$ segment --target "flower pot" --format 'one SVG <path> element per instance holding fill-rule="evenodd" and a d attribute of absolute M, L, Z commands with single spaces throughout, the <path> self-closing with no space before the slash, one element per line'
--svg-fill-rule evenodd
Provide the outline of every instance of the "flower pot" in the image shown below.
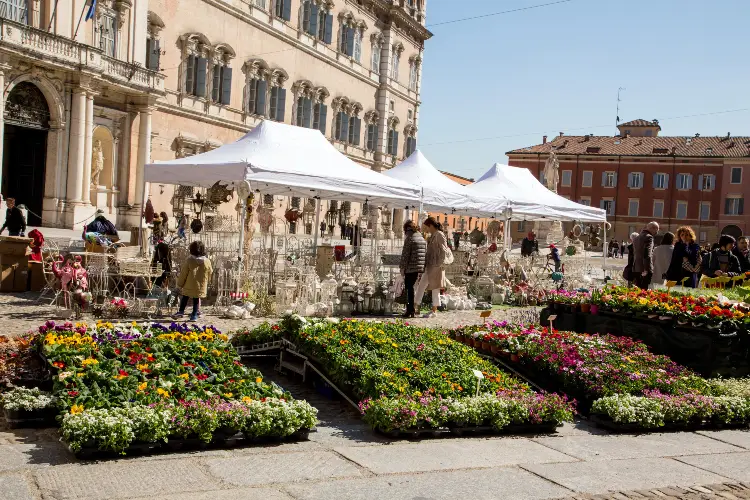
<path fill-rule="evenodd" d="M 490 343 L 486 341 L 482 341 L 481 344 L 481 346 L 482 350 L 486 351 L 490 351 Z"/>
<path fill-rule="evenodd" d="M 481 349 L 482 343 L 482 342 L 479 338 L 473 340 L 473 344 L 475 348 Z"/>
<path fill-rule="evenodd" d="M 499 346 L 495 344 L 491 344 L 490 346 L 490 350 L 493 355 L 497 355 L 499 350 Z"/>
<path fill-rule="evenodd" d="M 458 342 L 463 343 L 464 341 L 464 336 L 461 334 L 456 334 L 455 339 Z"/>
<path fill-rule="evenodd" d="M 593 315 L 597 315 L 599 311 L 599 307 L 597 305 L 593 304 L 591 304 L 590 307 L 590 313 Z"/>
<path fill-rule="evenodd" d="M 511 354 L 510 357 L 511 362 L 518 362 L 520 358 L 519 357 L 517 354 Z"/>
<path fill-rule="evenodd" d="M 581 312 L 584 314 L 589 314 L 591 310 L 591 304 L 587 303 L 582 303 L 581 305 L 580 303 Z"/>

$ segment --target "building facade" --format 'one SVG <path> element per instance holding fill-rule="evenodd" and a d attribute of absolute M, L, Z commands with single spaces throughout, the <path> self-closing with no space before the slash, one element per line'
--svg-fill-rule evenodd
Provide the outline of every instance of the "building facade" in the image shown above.
<path fill-rule="evenodd" d="M 576 202 L 605 209 L 614 230 L 607 235 L 622 240 L 652 220 L 659 222 L 663 231 L 673 231 L 684 225 L 692 226 L 701 243 L 714 243 L 720 234 L 731 234 L 737 237 L 750 231 L 750 216 L 744 213 L 744 199 L 750 195 L 750 184 L 745 176 L 750 174 L 750 137 L 733 137 L 730 133 L 722 137 L 678 137 L 660 136 L 661 128 L 658 121 L 636 120 L 618 125 L 619 134 L 612 136 L 566 136 L 562 133 L 549 142 L 545 136 L 540 144 L 507 152 L 510 165 L 527 168 L 542 180 L 544 165 L 551 152 L 556 153 L 560 163 L 558 193 Z"/>
<path fill-rule="evenodd" d="M 4 83 L 4 137 L 2 195 L 14 197 L 40 217 L 29 221 L 49 226 L 78 227 L 100 207 L 122 228 L 139 223 L 145 200 L 150 199 L 157 212 L 190 213 L 193 190 L 175 185 L 144 185 L 144 165 L 153 160 L 166 160 L 203 152 L 235 140 L 265 119 L 318 129 L 344 154 L 373 170 L 387 169 L 416 149 L 424 43 L 431 35 L 425 28 L 425 0 L 150 0 L 98 0 L 92 10 L 87 0 L 0 0 L 2 31 L 0 42 L 0 83 Z M 236 217 L 235 202 L 214 209 Z M 281 210 L 291 201 L 272 201 Z"/>

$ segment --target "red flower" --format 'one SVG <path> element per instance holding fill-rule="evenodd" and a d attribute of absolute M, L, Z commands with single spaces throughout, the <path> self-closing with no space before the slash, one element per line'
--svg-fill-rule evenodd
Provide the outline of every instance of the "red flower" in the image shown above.
<path fill-rule="evenodd" d="M 155 361 L 155 357 L 154 357 L 150 355 L 146 358 L 147 360 L 147 361 L 151 362 Z"/>
<path fill-rule="evenodd" d="M 69 391 L 68 394 L 68 396 L 72 397 L 76 397 L 80 394 L 79 393 L 78 391 Z"/>
<path fill-rule="evenodd" d="M 127 370 L 120 370 L 118 371 L 119 375 L 126 377 L 129 376 L 129 372 L 125 371 Z"/>
<path fill-rule="evenodd" d="M 60 361 L 57 361 L 52 363 L 53 366 L 59 369 L 63 369 L 65 367 L 65 363 L 64 363 Z"/>
<path fill-rule="evenodd" d="M 196 379 L 201 380 L 206 380 L 208 377 L 208 375 L 204 374 L 198 374 L 197 376 L 196 374 Z"/>
<path fill-rule="evenodd" d="M 182 365 L 182 366 L 191 368 L 195 368 L 195 365 L 187 362 L 184 362 Z"/>
<path fill-rule="evenodd" d="M 117 355 L 121 355 L 121 350 L 119 348 L 115 348 L 114 351 L 115 354 Z"/>

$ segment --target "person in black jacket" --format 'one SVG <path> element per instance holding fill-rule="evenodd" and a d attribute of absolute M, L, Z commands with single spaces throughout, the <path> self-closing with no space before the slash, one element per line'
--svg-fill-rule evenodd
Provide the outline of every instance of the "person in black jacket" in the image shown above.
<path fill-rule="evenodd" d="M 84 228 L 84 233 L 96 233 L 108 236 L 113 236 L 117 237 L 118 233 L 115 227 L 104 215 L 104 210 L 97 210 L 95 219 Z"/>
<path fill-rule="evenodd" d="M 738 259 L 740 263 L 741 272 L 745 273 L 750 272 L 750 250 L 748 246 L 748 236 L 741 236 L 737 241 L 737 246 L 733 250 L 733 252 Z"/>
<path fill-rule="evenodd" d="M 23 214 L 18 207 L 15 206 L 15 198 L 7 198 L 6 201 L 7 208 L 6 213 L 6 219 L 4 224 L 0 230 L 0 234 L 7 228 L 10 236 L 24 236 L 26 229 L 26 222 Z"/>
<path fill-rule="evenodd" d="M 732 251 L 736 241 L 735 238 L 729 235 L 722 235 L 719 240 L 719 249 L 715 250 L 711 253 L 708 269 L 708 275 L 711 277 L 733 277 L 738 276 L 741 272 L 740 261 Z"/>
<path fill-rule="evenodd" d="M 532 253 L 539 253 L 538 242 L 536 239 L 536 234 L 532 231 L 530 231 L 527 236 L 527 237 L 522 240 L 521 247 L 521 253 L 523 257 L 528 257 L 532 255 Z"/>
<path fill-rule="evenodd" d="M 405 239 L 400 262 L 400 271 L 404 278 L 405 285 L 407 296 L 406 318 L 414 318 L 416 314 L 415 299 L 415 285 L 420 274 L 424 272 L 426 259 L 427 244 L 421 233 L 418 232 L 414 223 L 409 219 L 403 226 Z"/>

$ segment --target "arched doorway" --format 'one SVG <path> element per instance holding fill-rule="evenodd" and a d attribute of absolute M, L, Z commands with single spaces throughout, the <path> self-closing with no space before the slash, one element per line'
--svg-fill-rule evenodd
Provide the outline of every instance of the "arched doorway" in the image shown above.
<path fill-rule="evenodd" d="M 46 99 L 40 89 L 30 82 L 22 82 L 15 86 L 9 94 L 5 105 L 4 120 L 5 118 L 3 160 L 2 191 L 3 197 L 13 197 L 19 205 L 25 205 L 28 209 L 28 224 L 32 226 L 40 226 L 45 184 L 45 169 L 47 145 L 47 132 L 49 128 L 50 114 Z"/>
<path fill-rule="evenodd" d="M 736 239 L 740 238 L 743 234 L 742 235 L 742 231 L 738 226 L 734 225 L 729 225 L 727 226 L 726 226 L 722 229 L 721 234 L 724 234 L 732 236 Z"/>

